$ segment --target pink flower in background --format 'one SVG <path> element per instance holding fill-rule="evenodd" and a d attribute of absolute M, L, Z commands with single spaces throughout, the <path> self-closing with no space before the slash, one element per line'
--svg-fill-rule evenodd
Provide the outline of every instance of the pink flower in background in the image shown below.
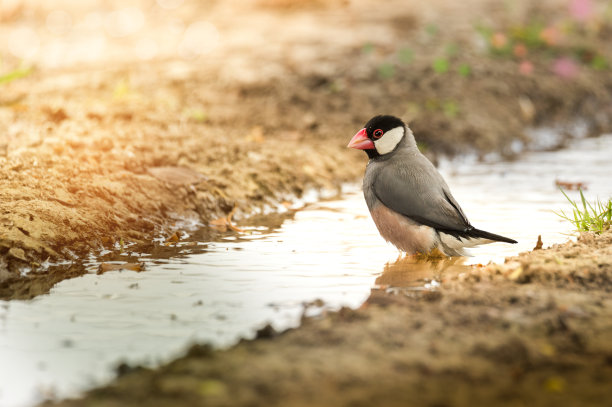
<path fill-rule="evenodd" d="M 574 78 L 578 75 L 579 69 L 578 65 L 571 59 L 566 57 L 562 57 L 557 59 L 553 62 L 552 71 L 558 76 L 565 79 L 570 79 Z"/>
<path fill-rule="evenodd" d="M 526 57 L 528 52 L 527 48 L 524 44 L 520 43 L 518 44 L 516 44 L 513 48 L 513 52 L 516 57 L 521 58 L 521 59 Z"/>
<path fill-rule="evenodd" d="M 534 68 L 533 64 L 529 61 L 525 60 L 526 61 L 522 61 L 519 65 L 519 73 L 523 75 L 529 75 L 533 72 Z"/>
<path fill-rule="evenodd" d="M 504 48 L 507 44 L 508 43 L 508 39 L 505 34 L 499 32 L 494 34 L 491 38 L 491 44 L 494 48 L 499 49 L 500 49 Z"/>
<path fill-rule="evenodd" d="M 549 26 L 540 32 L 540 37 L 547 45 L 552 46 L 559 44 L 562 35 L 560 31 L 557 27 L 553 26 Z"/>
<path fill-rule="evenodd" d="M 583 22 L 588 20 L 594 13 L 592 0 L 571 0 L 569 7 L 570 14 L 575 20 Z"/>

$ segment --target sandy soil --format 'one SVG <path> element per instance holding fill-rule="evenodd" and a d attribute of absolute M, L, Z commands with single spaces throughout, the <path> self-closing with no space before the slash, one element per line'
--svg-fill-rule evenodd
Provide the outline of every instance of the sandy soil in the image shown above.
<path fill-rule="evenodd" d="M 408 119 L 424 152 L 432 157 L 469 153 L 513 157 L 523 149 L 545 145 L 530 137 L 529 128 L 551 124 L 569 138 L 577 118 L 591 135 L 612 129 L 611 21 L 606 2 L 595 2 L 598 16 L 587 24 L 567 25 L 567 3 L 560 0 L 532 3 L 471 0 L 467 2 L 359 1 L 274 0 L 191 2 L 174 11 L 160 10 L 143 1 L 75 2 L 64 0 L 49 4 L 17 0 L 0 5 L 0 42 L 5 44 L 13 29 L 24 23 L 42 27 L 52 7 L 70 6 L 76 21 L 93 9 L 108 12 L 125 4 L 143 8 L 147 22 L 141 30 L 159 43 L 158 55 L 143 59 L 139 43 L 128 36 L 107 39 L 107 53 L 89 60 L 77 52 L 58 61 L 48 55 L 34 60 L 34 70 L 25 77 L 0 83 L 0 299 L 30 298 L 47 291 L 56 282 L 83 272 L 78 259 L 91 251 L 131 244 L 155 245 L 154 238 L 166 238 L 191 223 L 207 223 L 237 208 L 238 218 L 298 196 L 308 188 L 331 188 L 362 175 L 366 157 L 344 147 L 350 138 L 374 113 L 390 113 Z M 389 265 L 379 282 L 397 288 L 375 291 L 361 310 L 344 310 L 304 322 L 304 327 L 279 335 L 264 329 L 259 339 L 222 352 L 195 345 L 186 357 L 154 371 L 124 367 L 117 382 L 63 405 L 461 405 L 599 405 L 610 397 L 612 369 L 611 233 L 600 236 L 584 235 L 578 243 L 522 256 L 504 265 L 470 269 L 440 263 L 445 276 L 441 290 L 418 294 L 401 288 L 403 264 Z M 166 24 L 169 16 L 186 25 L 199 20 L 213 21 L 223 42 L 215 51 L 195 59 L 175 53 L 183 43 Z M 526 51 L 502 48 L 507 33 L 536 43 Z M 19 69 L 20 60 L 2 49 L 2 70 Z M 540 39 L 529 37 L 534 23 L 554 26 Z M 41 50 L 52 49 L 52 36 L 41 35 Z M 505 36 L 482 37 L 482 26 Z M 579 62 L 554 65 L 566 54 Z M 67 261 L 63 266 L 50 268 L 47 261 Z M 90 34 L 74 32 L 74 42 Z"/>
<path fill-rule="evenodd" d="M 406 258 L 390 265 L 380 279 L 394 281 L 395 290 L 374 290 L 360 310 L 345 309 L 314 319 L 305 319 L 301 327 L 278 335 L 271 329 L 262 329 L 257 340 L 243 342 L 228 351 L 213 351 L 206 346 L 194 345 L 185 356 L 157 370 L 121 366 L 119 378 L 109 386 L 92 391 L 83 399 L 55 404 L 60 406 L 193 405 L 221 406 L 244 405 L 322 406 L 421 405 L 433 406 L 524 405 L 604 406 L 611 397 L 612 359 L 612 230 L 602 235 L 583 234 L 577 242 L 524 254 L 502 265 L 461 268 L 455 264 L 441 265 L 441 285 L 438 290 L 421 292 L 401 288 L 402 272 L 406 270 Z"/>

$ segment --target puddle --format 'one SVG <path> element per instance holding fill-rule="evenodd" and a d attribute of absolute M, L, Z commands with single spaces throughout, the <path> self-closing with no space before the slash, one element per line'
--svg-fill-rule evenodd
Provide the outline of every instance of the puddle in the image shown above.
<path fill-rule="evenodd" d="M 599 138 L 576 140 L 568 150 L 525 154 L 520 161 L 473 165 L 456 161 L 443 163 L 442 170 L 455 196 L 474 226 L 519 240 L 519 245 L 491 244 L 472 250 L 473 257 L 438 263 L 432 266 L 397 260 L 398 252 L 380 238 L 369 216 L 359 186 L 346 186 L 342 199 L 311 204 L 273 230 L 244 226 L 252 232 L 248 235 L 227 235 L 219 241 L 188 244 L 177 250 L 163 248 L 149 254 L 133 255 L 133 261 L 144 262 L 146 271 L 109 271 L 100 275 L 95 274 L 96 265 L 91 265 L 92 273 L 57 284 L 50 293 L 28 301 L 0 301 L 0 406 L 30 406 L 45 397 L 68 397 L 111 379 L 114 367 L 123 361 L 153 366 L 177 356 L 192 342 L 208 342 L 219 347 L 230 346 L 242 337 L 251 338 L 257 329 L 269 322 L 278 330 L 298 325 L 305 303 L 321 299 L 330 310 L 343 306 L 358 307 L 368 296 L 372 287 L 411 287 L 416 290 L 435 288 L 444 274 L 454 272 L 470 264 L 503 261 L 504 257 L 533 248 L 540 233 L 545 245 L 567 241 L 571 226 L 552 213 L 551 209 L 568 209 L 569 205 L 554 184 L 555 180 L 587 183 L 587 196 L 604 198 L 612 195 L 611 172 L 612 135 Z M 308 312 L 315 313 L 321 309 L 311 307 Z"/>

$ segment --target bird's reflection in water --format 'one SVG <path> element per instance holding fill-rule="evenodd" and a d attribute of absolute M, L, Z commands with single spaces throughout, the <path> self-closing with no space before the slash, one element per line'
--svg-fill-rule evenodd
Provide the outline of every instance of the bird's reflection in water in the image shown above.
<path fill-rule="evenodd" d="M 395 287 L 401 288 L 424 289 L 430 289 L 435 287 L 447 277 L 469 271 L 472 266 L 465 265 L 466 257 L 448 257 L 434 253 L 426 255 L 412 255 L 401 256 L 394 262 L 385 264 L 383 272 L 375 281 L 376 289 L 385 289 Z"/>

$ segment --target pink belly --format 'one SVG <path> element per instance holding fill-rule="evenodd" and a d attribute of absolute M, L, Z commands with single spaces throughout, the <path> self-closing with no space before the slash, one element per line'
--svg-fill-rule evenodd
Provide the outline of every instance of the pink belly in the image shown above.
<path fill-rule="evenodd" d="M 382 204 L 378 204 L 371 210 L 371 215 L 382 237 L 387 241 L 391 243 L 401 250 L 409 254 L 420 253 L 427 253 L 436 246 L 437 240 L 436 233 L 434 229 L 430 227 L 416 224 L 400 214 L 389 209 Z"/>

